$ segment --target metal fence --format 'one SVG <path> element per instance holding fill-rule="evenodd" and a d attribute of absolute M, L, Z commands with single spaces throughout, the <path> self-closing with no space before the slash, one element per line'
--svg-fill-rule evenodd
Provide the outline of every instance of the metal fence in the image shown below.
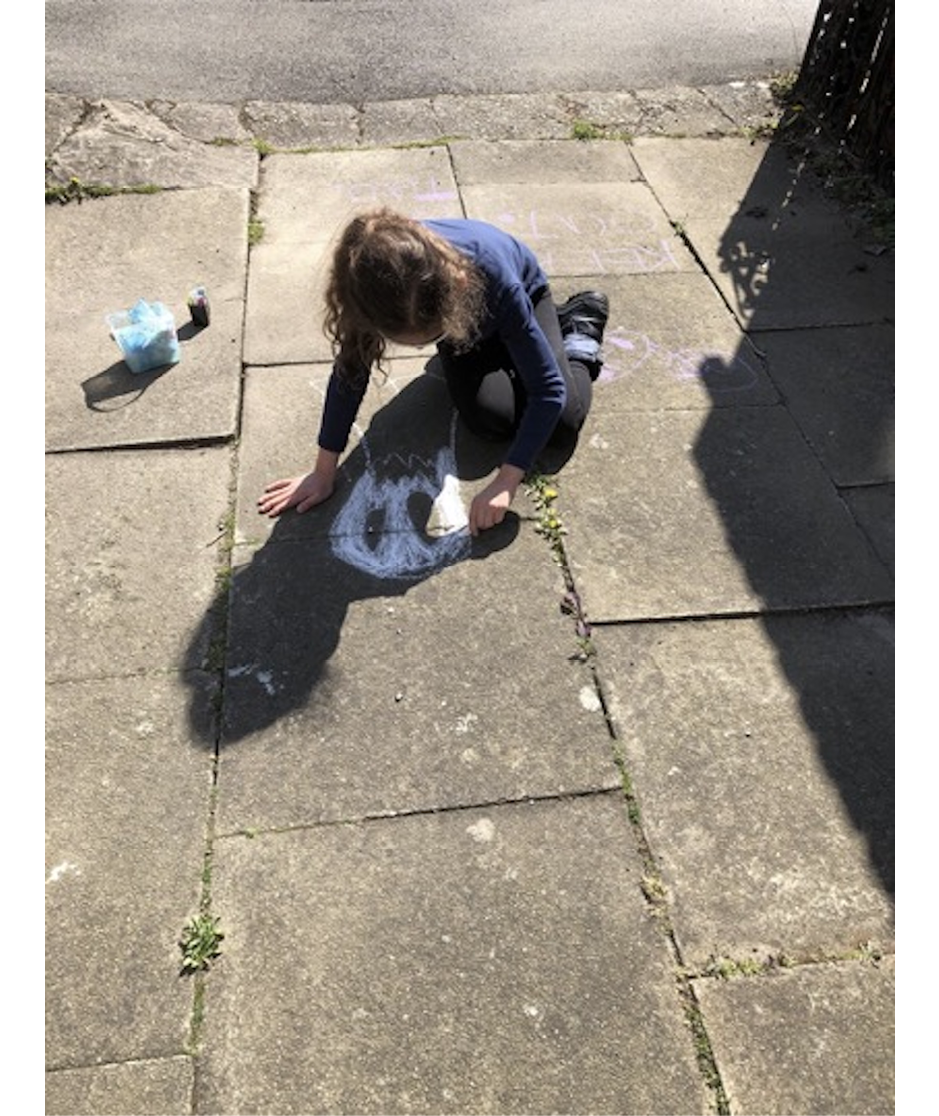
<path fill-rule="evenodd" d="M 793 94 L 822 132 L 869 174 L 881 186 L 892 191 L 894 183 L 894 0 L 821 0 Z"/>

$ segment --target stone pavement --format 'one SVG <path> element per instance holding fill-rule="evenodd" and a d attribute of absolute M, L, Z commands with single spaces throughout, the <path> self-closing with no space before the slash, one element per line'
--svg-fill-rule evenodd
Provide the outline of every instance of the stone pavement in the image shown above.
<path fill-rule="evenodd" d="M 765 85 L 646 94 L 459 98 L 365 106 L 94 104 L 47 95 L 47 184 L 67 187 L 74 200 L 46 206 L 47 730 L 47 1113 L 893 1113 L 893 263 L 776 142 L 759 134 L 774 115 Z M 265 481 L 310 467 L 330 356 L 316 310 L 331 238 L 352 211 L 381 202 L 418 216 L 467 214 L 510 229 L 538 251 L 558 297 L 599 285 L 612 300 L 604 369 L 576 456 L 558 473 L 547 512 L 531 489 L 502 526 L 472 542 L 458 529 L 463 507 L 499 461 L 456 424 L 432 359 L 402 350 L 371 390 L 333 500 L 314 512 L 269 523 L 253 507 Z M 138 377 L 126 370 L 103 319 L 142 297 L 167 303 L 181 328 L 181 363 Z M 182 929 L 198 915 L 225 934 L 208 970 L 182 974 Z M 212 302 L 209 329 L 190 327 L 185 294 L 203 282 Z"/>

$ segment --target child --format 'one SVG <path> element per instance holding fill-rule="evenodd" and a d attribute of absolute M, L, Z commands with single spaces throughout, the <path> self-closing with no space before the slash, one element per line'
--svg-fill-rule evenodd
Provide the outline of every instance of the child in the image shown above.
<path fill-rule="evenodd" d="M 373 367 L 381 365 L 387 342 L 420 348 L 435 343 L 453 403 L 471 431 L 488 440 L 509 440 L 509 448 L 495 478 L 471 501 L 468 527 L 474 536 L 502 521 L 524 477 L 546 445 L 572 451 L 592 400 L 592 384 L 601 369 L 600 348 L 609 310 L 605 294 L 583 291 L 556 308 L 545 274 L 531 250 L 512 236 L 484 222 L 469 219 L 415 220 L 383 208 L 355 217 L 345 228 L 336 248 L 326 295 L 325 330 L 332 340 L 335 360 L 326 395 L 314 468 L 306 475 L 271 482 L 258 501 L 259 512 L 274 518 L 292 506 L 302 513 L 327 499 L 333 492 L 340 455 L 344 451 Z"/>

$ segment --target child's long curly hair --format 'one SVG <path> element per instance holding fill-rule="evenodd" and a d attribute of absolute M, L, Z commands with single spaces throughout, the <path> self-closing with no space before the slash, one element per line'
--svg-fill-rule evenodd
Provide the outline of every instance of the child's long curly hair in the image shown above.
<path fill-rule="evenodd" d="M 339 372 L 355 384 L 367 380 L 373 366 L 381 368 L 387 339 L 420 334 L 445 334 L 448 342 L 458 349 L 467 347 L 475 337 L 485 304 L 485 277 L 470 259 L 418 221 L 384 207 L 354 217 L 344 229 L 336 246 L 325 296 L 326 310 L 324 329 L 331 341 Z"/>

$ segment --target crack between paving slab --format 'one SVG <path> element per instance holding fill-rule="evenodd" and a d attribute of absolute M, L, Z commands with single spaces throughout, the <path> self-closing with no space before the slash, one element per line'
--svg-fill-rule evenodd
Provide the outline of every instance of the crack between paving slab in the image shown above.
<path fill-rule="evenodd" d="M 739 322 L 737 314 L 729 299 L 718 284 L 714 280 L 708 267 L 692 242 L 684 227 L 683 223 L 669 215 L 668 211 L 656 194 L 651 184 L 647 184 L 660 205 L 673 230 L 688 250 L 702 274 L 706 277 L 711 287 L 720 299 L 733 319 Z M 754 348 L 761 357 L 766 355 L 751 341 Z M 745 336 L 749 337 L 749 334 L 741 321 L 741 328 Z"/>
<path fill-rule="evenodd" d="M 555 505 L 558 495 L 557 478 L 534 474 L 526 478 L 526 490 L 539 515 L 535 530 L 547 540 L 554 560 L 561 570 L 565 588 L 560 611 L 573 618 L 578 652 L 570 657 L 587 663 L 608 730 L 613 761 L 620 775 L 621 787 L 619 791 L 625 800 L 627 817 L 642 868 L 641 890 L 651 918 L 660 926 L 671 959 L 678 997 L 691 1034 L 695 1059 L 715 1112 L 720 1116 L 730 1114 L 729 1103 L 693 984 L 686 972 L 668 909 L 668 894 L 643 825 L 637 796 L 598 669 L 596 648 L 591 637 L 592 628 L 576 585 L 563 541 L 567 532 Z"/>
<path fill-rule="evenodd" d="M 58 1064 L 50 1064 L 44 1067 L 44 1073 L 51 1074 L 80 1070 L 100 1070 L 112 1066 L 149 1066 L 155 1063 L 164 1063 L 180 1059 L 187 1059 L 186 1053 L 169 1053 L 155 1052 L 151 1054 L 142 1054 L 125 1058 L 117 1057 L 101 1060 L 86 1062 L 77 1061 Z"/>
<path fill-rule="evenodd" d="M 685 246 L 701 272 L 705 277 L 733 319 L 739 322 L 737 315 L 729 300 L 721 289 L 715 282 L 708 268 L 692 242 L 685 229 L 682 221 L 672 217 L 668 209 L 640 167 L 641 180 L 647 187 L 662 211 L 671 228 Z M 740 324 L 745 336 L 749 335 L 741 322 Z"/>
<path fill-rule="evenodd" d="M 203 669 L 214 676 L 212 703 L 214 726 L 210 788 L 206 821 L 199 907 L 200 918 L 216 929 L 221 918 L 212 915 L 212 867 L 217 834 L 216 825 L 220 775 L 221 745 L 226 678 L 225 666 L 228 646 L 232 577 L 232 558 L 236 532 L 240 437 L 244 403 L 245 365 L 242 359 L 240 369 L 234 434 L 224 442 L 232 445 L 226 514 L 218 525 L 220 534 L 209 544 L 219 547 L 214 598 L 211 607 L 214 621 Z M 200 1071 L 199 1055 L 202 1041 L 208 972 L 211 961 L 221 952 L 220 944 L 225 933 L 219 932 L 216 948 L 219 953 L 207 959 L 201 970 L 193 973 L 193 998 L 187 1049 L 193 1060 L 191 1108 L 194 1113 L 197 1109 Z M 242 297 L 247 298 L 248 267 L 245 267 Z M 242 322 L 241 351 L 244 347 L 244 322 Z"/>
<path fill-rule="evenodd" d="M 442 131 L 442 122 L 437 107 L 437 97 L 429 97 L 427 101 L 431 115 L 438 131 Z M 448 142 L 447 147 L 448 157 L 450 161 L 451 169 L 453 169 L 453 160 L 452 153 L 450 149 L 450 145 Z M 459 183 L 457 186 L 459 192 Z M 463 211 L 465 213 L 465 207 Z"/>
<path fill-rule="evenodd" d="M 448 142 L 444 145 L 447 154 L 447 158 L 453 179 L 456 186 L 460 207 L 461 213 L 464 218 L 467 216 L 467 212 L 463 195 L 460 185 L 453 153 L 452 144 Z M 439 119 L 435 110 L 431 103 L 431 111 L 435 120 L 439 125 Z"/>
<path fill-rule="evenodd" d="M 556 802 L 566 802 L 621 794 L 620 787 L 599 787 L 573 791 L 509 796 L 451 805 L 417 807 L 409 809 L 380 811 L 359 815 L 267 828 L 245 827 L 229 832 L 216 834 L 216 840 L 227 840 L 240 837 L 254 838 L 264 836 L 356 825 L 366 825 L 380 822 L 473 812 L 481 810 Z"/>
<path fill-rule="evenodd" d="M 212 868 L 216 838 L 216 822 L 219 785 L 222 721 L 226 680 L 225 663 L 227 648 L 232 566 L 231 557 L 234 546 L 238 467 L 238 455 L 236 447 L 232 455 L 228 495 L 228 507 L 224 518 L 219 524 L 220 535 L 210 544 L 219 547 L 214 597 L 210 609 L 213 620 L 210 640 L 202 667 L 203 671 L 213 678 L 212 711 L 214 726 L 210 786 L 202 863 L 198 918 L 203 925 L 217 930 L 220 919 L 212 913 Z M 194 1106 L 197 1093 L 198 1060 L 202 1039 L 208 971 L 215 954 L 210 957 L 195 971 L 182 970 L 181 975 L 190 975 L 193 981 L 193 996 L 187 1052 L 194 1058 L 192 1099 Z M 240 417 L 242 401 L 239 397 L 238 413 Z M 218 942 L 225 936 L 219 931 Z"/>
<path fill-rule="evenodd" d="M 638 797 L 629 772 L 626 759 L 595 663 L 591 662 L 596 688 L 612 740 L 613 757 L 620 774 L 628 819 L 642 867 L 640 886 L 651 919 L 661 929 L 667 950 L 671 958 L 678 997 L 692 1038 L 694 1056 L 705 1085 L 710 1094 L 714 1111 L 720 1116 L 728 1116 L 731 1109 L 704 1020 L 702 1010 L 689 973 L 686 968 L 670 916 L 668 890 L 663 880 L 642 821 Z"/>
<path fill-rule="evenodd" d="M 729 123 L 733 128 L 744 132 L 739 122 L 733 118 L 723 105 L 710 96 L 704 87 L 694 86 L 694 91 L 701 95 L 706 104 L 713 109 Z M 720 135 L 726 134 L 721 131 Z"/>
<path fill-rule="evenodd" d="M 895 597 L 873 598 L 862 601 L 846 602 L 827 605 L 785 606 L 714 613 L 690 613 L 682 615 L 669 615 L 593 620 L 591 626 L 598 629 L 605 629 L 661 624 L 677 624 L 747 620 L 760 620 L 770 617 L 803 617 L 851 612 L 863 612 L 875 609 L 891 608 L 895 606 Z"/>
<path fill-rule="evenodd" d="M 204 436 L 196 438 L 168 439 L 157 441 L 117 443 L 107 445 L 52 448 L 45 451 L 46 456 L 66 456 L 70 454 L 119 453 L 141 450 L 149 451 L 162 449 L 193 450 L 227 445 L 236 441 L 237 435 L 226 434 L 214 436 Z"/>

